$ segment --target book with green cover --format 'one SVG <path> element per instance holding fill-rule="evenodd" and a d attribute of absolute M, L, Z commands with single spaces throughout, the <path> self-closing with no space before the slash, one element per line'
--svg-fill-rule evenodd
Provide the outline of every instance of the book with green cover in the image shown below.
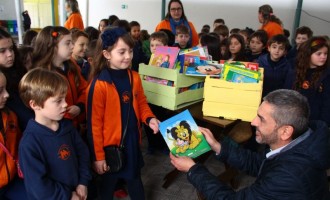
<path fill-rule="evenodd" d="M 249 82 L 247 83 L 256 82 L 256 84 L 259 80 L 261 75 L 259 71 L 254 71 L 249 69 L 243 68 L 234 65 L 226 64 L 225 62 L 222 76 L 222 78 L 227 81 L 234 82 Z M 255 81 L 251 80 L 254 79 Z M 239 75 L 241 76 L 238 76 Z M 247 78 L 244 78 L 245 77 Z"/>
<path fill-rule="evenodd" d="M 197 125 L 190 113 L 188 109 L 164 121 L 159 124 L 159 129 L 172 154 L 180 156 L 188 156 L 192 158 L 195 158 L 202 154 L 211 150 L 209 145 L 203 135 L 199 130 Z"/>

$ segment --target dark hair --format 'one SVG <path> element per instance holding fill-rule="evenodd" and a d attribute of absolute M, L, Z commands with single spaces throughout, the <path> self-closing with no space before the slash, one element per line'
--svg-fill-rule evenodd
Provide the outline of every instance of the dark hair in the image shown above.
<path fill-rule="evenodd" d="M 278 128 L 279 127 L 286 125 L 292 126 L 294 130 L 292 136 L 292 140 L 298 137 L 308 130 L 309 116 L 310 113 L 308 101 L 303 95 L 296 91 L 293 90 L 281 89 L 271 92 L 263 98 L 264 101 L 272 105 L 273 109 L 272 116 Z"/>
<path fill-rule="evenodd" d="M 310 83 L 311 87 L 315 88 L 319 86 L 316 84 L 320 81 L 319 80 L 324 73 L 330 66 L 330 59 L 329 57 L 330 53 L 329 44 L 327 40 L 323 37 L 321 36 L 315 36 L 317 37 L 312 37 L 305 42 L 301 44 L 301 45 L 298 50 L 298 53 L 296 59 L 296 81 L 294 87 L 294 89 L 298 89 L 302 88 L 302 83 L 306 80 L 307 72 L 307 71 L 310 67 L 311 55 L 325 46 L 328 50 L 328 54 L 326 63 L 322 66 L 319 66 L 316 71 L 312 76 Z"/>
<path fill-rule="evenodd" d="M 229 50 L 229 48 L 231 41 L 233 38 L 237 39 L 240 44 L 241 44 L 241 48 L 240 50 L 235 57 L 234 59 L 233 57 L 233 61 L 248 61 L 248 60 L 245 55 L 245 44 L 243 36 L 239 35 L 241 34 L 234 33 L 233 35 L 232 33 L 228 39 L 228 42 L 226 47 L 227 47 L 225 55 L 225 59 L 229 59 L 232 56 Z"/>
<path fill-rule="evenodd" d="M 201 37 L 200 42 L 202 46 L 207 46 L 208 51 L 209 55 L 213 56 L 212 57 L 212 60 L 216 61 L 220 61 L 221 60 L 221 56 L 220 41 L 219 37 L 216 37 L 210 34 L 206 34 Z"/>
<path fill-rule="evenodd" d="M 223 23 L 221 24 L 225 25 L 225 21 L 223 19 L 219 18 L 217 19 L 215 19 L 213 23 L 213 24 L 218 23 Z"/>
<path fill-rule="evenodd" d="M 127 31 L 122 28 L 118 27 L 109 27 L 104 30 L 104 31 L 100 36 L 96 44 L 95 56 L 93 60 L 93 65 L 94 67 L 92 68 L 90 77 L 93 78 L 97 75 L 106 67 L 108 67 L 108 62 L 106 58 L 105 58 L 103 54 L 103 50 L 110 52 L 112 51 L 114 47 L 117 43 L 120 37 L 130 48 L 134 49 L 133 48 L 135 43 L 133 39 L 129 34 Z"/>
<path fill-rule="evenodd" d="M 78 4 L 77 0 L 66 0 L 66 2 L 69 6 L 72 11 L 72 13 L 80 13 Z"/>
<path fill-rule="evenodd" d="M 135 26 L 139 26 L 140 28 L 140 24 L 136 21 L 131 21 L 129 24 L 130 29 Z"/>
<path fill-rule="evenodd" d="M 95 28 L 91 26 L 89 26 L 85 28 L 84 31 L 85 32 L 86 32 L 90 41 L 95 40 L 97 40 L 99 36 L 100 33 L 99 30 L 98 30 Z"/>
<path fill-rule="evenodd" d="M 149 40 L 150 36 L 147 30 L 141 30 L 140 33 L 140 40 L 142 41 Z"/>
<path fill-rule="evenodd" d="M 290 44 L 288 38 L 282 34 L 277 34 L 279 35 L 274 35 L 273 37 L 269 38 L 268 42 L 267 43 L 268 46 L 272 46 L 270 45 L 274 43 L 283 44 L 284 46 L 286 51 L 287 50 L 288 50 L 290 46 Z"/>
<path fill-rule="evenodd" d="M 309 27 L 305 26 L 302 26 L 296 29 L 295 37 L 297 37 L 298 34 L 306 34 L 308 38 L 312 37 L 313 33 L 313 32 Z"/>
<path fill-rule="evenodd" d="M 72 32 L 72 43 L 75 43 L 78 39 L 78 38 L 82 36 L 88 39 L 89 39 L 89 37 L 87 33 L 83 31 L 77 30 L 79 31 L 76 31 Z"/>
<path fill-rule="evenodd" d="M 168 45 L 168 41 L 169 39 L 167 34 L 163 31 L 159 31 L 155 32 L 150 35 L 150 39 L 156 39 L 161 41 L 164 45 Z"/>
<path fill-rule="evenodd" d="M 219 35 L 223 36 L 224 37 L 228 37 L 229 35 L 229 30 L 227 26 L 225 25 L 221 25 L 217 26 L 214 30 L 214 32 L 218 34 Z"/>
<path fill-rule="evenodd" d="M 240 30 L 239 28 L 233 28 L 230 30 L 230 34 L 238 34 Z"/>
<path fill-rule="evenodd" d="M 266 5 L 260 6 L 258 12 L 261 13 L 264 19 L 264 23 L 262 24 L 267 24 L 269 21 L 274 22 L 282 26 L 282 23 L 280 19 L 276 17 L 273 13 L 273 10 L 271 6 L 267 4 Z"/>
<path fill-rule="evenodd" d="M 284 34 L 288 39 L 290 36 L 290 31 L 286 29 L 283 29 Z"/>
<path fill-rule="evenodd" d="M 27 30 L 24 35 L 23 41 L 23 45 L 27 45 L 32 46 L 32 42 L 35 37 L 37 36 L 38 32 L 35 31 L 30 29 L 31 30 Z"/>
<path fill-rule="evenodd" d="M 176 26 L 176 35 L 181 34 L 189 34 L 189 28 L 182 24 L 183 25 L 180 25 Z"/>
<path fill-rule="evenodd" d="M 109 26 L 109 20 L 107 19 L 101 19 L 98 26 L 98 30 L 100 30 L 100 23 L 103 22 L 107 25 L 105 26 Z"/>
<path fill-rule="evenodd" d="M 114 22 L 119 19 L 116 15 L 110 15 L 108 19 L 109 23 L 109 25 L 113 25 Z"/>
<path fill-rule="evenodd" d="M 128 33 L 129 33 L 131 29 L 130 26 L 129 22 L 126 20 L 117 20 L 111 25 L 114 26 L 125 29 Z"/>
<path fill-rule="evenodd" d="M 181 18 L 182 18 L 187 21 L 188 21 L 186 16 L 185 15 L 184 8 L 182 2 L 179 0 L 170 0 L 169 4 L 168 2 L 168 7 L 166 17 L 165 15 L 165 20 L 169 20 L 171 16 L 170 14 L 171 4 L 175 2 L 180 4 L 180 5 L 182 9 L 182 14 Z"/>
<path fill-rule="evenodd" d="M 27 45 L 20 45 L 18 49 L 20 60 L 25 66 L 26 59 L 27 61 L 28 56 L 32 56 L 31 57 L 32 60 L 33 48 L 34 47 Z M 25 67 L 27 67 L 26 65 Z"/>
<path fill-rule="evenodd" d="M 86 53 L 86 58 L 90 57 L 94 57 L 95 55 L 97 40 L 93 40 L 88 43 L 88 47 Z"/>
<path fill-rule="evenodd" d="M 258 38 L 261 42 L 265 48 L 267 46 L 268 36 L 266 31 L 262 30 L 257 30 L 256 32 L 252 33 L 249 40 L 251 40 L 253 38 Z"/>
<path fill-rule="evenodd" d="M 167 42 L 168 46 L 173 46 L 175 42 L 175 36 L 171 30 L 165 29 L 161 29 L 159 30 L 165 32 L 166 35 L 167 33 L 168 39 L 168 44 Z"/>

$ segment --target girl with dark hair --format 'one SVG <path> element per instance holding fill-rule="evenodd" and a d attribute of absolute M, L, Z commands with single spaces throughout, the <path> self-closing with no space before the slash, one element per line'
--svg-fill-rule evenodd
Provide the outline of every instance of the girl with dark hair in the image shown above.
<path fill-rule="evenodd" d="M 68 18 L 64 25 L 64 27 L 70 30 L 70 29 L 74 28 L 78 28 L 78 29 L 83 31 L 84 30 L 84 26 L 81 14 L 80 13 L 77 0 L 66 0 L 65 8 L 68 15 Z"/>
<path fill-rule="evenodd" d="M 199 38 L 194 26 L 192 22 L 188 21 L 186 16 L 185 15 L 183 5 L 181 1 L 179 0 L 171 0 L 168 5 L 168 12 L 165 17 L 165 19 L 160 22 L 157 26 L 155 30 L 155 31 L 159 31 L 162 29 L 167 29 L 171 31 L 175 36 L 176 34 L 176 27 L 183 24 L 184 25 L 189 29 L 190 35 L 190 39 L 188 43 L 188 46 L 194 46 L 198 45 L 199 41 Z"/>
<path fill-rule="evenodd" d="M 298 91 L 306 97 L 307 97 L 311 111 L 310 116 L 310 120 L 322 120 L 326 122 L 330 127 L 330 72 L 329 45 L 326 39 L 323 37 L 317 36 L 319 37 L 313 37 L 308 40 L 302 44 L 299 48 L 296 61 L 296 68 L 295 73 L 290 73 L 287 80 L 288 86 L 293 89 Z"/>
<path fill-rule="evenodd" d="M 269 39 L 273 36 L 279 34 L 284 34 L 282 21 L 274 15 L 273 10 L 271 6 L 266 4 L 260 7 L 259 6 L 258 16 L 259 22 L 262 24 L 260 28 L 261 29 L 267 32 L 268 38 Z"/>
<path fill-rule="evenodd" d="M 225 60 L 238 61 L 248 61 L 247 57 L 245 55 L 245 45 L 243 36 L 239 35 L 241 34 L 234 33 L 233 35 L 232 33 L 228 39 L 228 41 L 227 46 L 224 58 Z"/>

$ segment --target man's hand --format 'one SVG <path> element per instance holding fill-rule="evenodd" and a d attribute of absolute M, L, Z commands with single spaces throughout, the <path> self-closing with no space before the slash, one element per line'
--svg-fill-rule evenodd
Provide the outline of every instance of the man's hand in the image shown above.
<path fill-rule="evenodd" d="M 204 136 L 211 148 L 217 155 L 220 154 L 221 148 L 221 144 L 214 138 L 213 134 L 209 129 L 201 127 L 199 127 L 199 129 Z"/>
<path fill-rule="evenodd" d="M 171 153 L 170 152 L 170 157 L 172 165 L 180 171 L 187 172 L 194 164 L 195 166 L 195 162 L 189 157 L 181 157 L 175 156 Z"/>

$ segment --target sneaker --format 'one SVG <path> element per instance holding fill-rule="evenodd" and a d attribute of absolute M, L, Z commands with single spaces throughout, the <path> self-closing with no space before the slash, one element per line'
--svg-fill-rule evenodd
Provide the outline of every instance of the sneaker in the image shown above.
<path fill-rule="evenodd" d="M 127 194 L 126 190 L 122 189 L 118 189 L 120 190 L 116 190 L 114 193 L 114 196 L 117 198 L 126 198 L 128 196 L 128 192 Z"/>

